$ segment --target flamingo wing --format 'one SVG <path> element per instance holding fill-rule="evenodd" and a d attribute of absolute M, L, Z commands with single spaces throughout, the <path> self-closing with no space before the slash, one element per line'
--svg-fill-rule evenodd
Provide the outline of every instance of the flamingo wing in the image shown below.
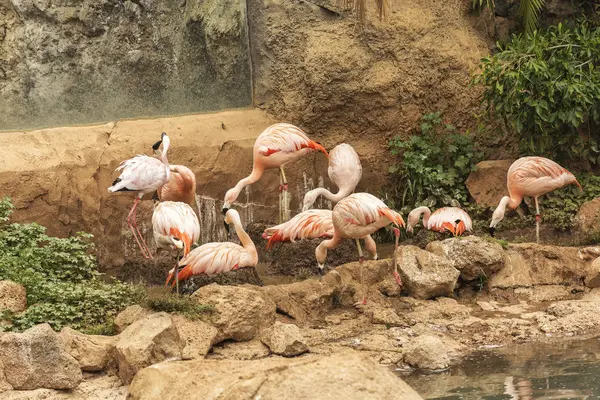
<path fill-rule="evenodd" d="M 257 262 L 256 258 L 252 257 L 242 246 L 229 242 L 218 243 L 218 242 L 205 244 L 193 250 L 185 257 L 180 260 L 179 266 L 184 267 L 179 273 L 179 281 L 188 279 L 192 276 L 201 274 L 212 275 L 226 272 L 240 268 L 246 267 L 255 266 Z M 171 270 L 167 279 L 167 285 L 172 278 L 174 271 Z"/>
<path fill-rule="evenodd" d="M 299 128 L 293 125 L 285 123 L 278 123 L 269 127 L 262 132 L 257 139 L 256 144 L 259 154 L 267 157 L 275 153 L 293 153 L 306 148 L 315 149 L 327 154 L 326 150 L 318 143 L 312 140 Z"/>
<path fill-rule="evenodd" d="M 351 145 L 343 143 L 334 148 L 330 153 L 328 173 L 329 177 L 340 189 L 344 188 L 348 193 L 352 192 L 359 183 L 362 176 L 362 167 L 359 156 Z"/>
<path fill-rule="evenodd" d="M 581 187 L 572 173 L 555 162 L 546 158 L 540 157 L 523 157 L 512 164 L 508 172 L 508 186 L 510 191 L 516 188 L 524 195 L 537 197 L 554 190 L 573 183 Z"/>
<path fill-rule="evenodd" d="M 158 204 L 154 210 L 152 220 L 154 237 L 156 242 L 159 247 L 168 248 L 172 248 L 172 242 L 169 237 L 174 237 L 184 242 L 185 246 L 184 251 L 184 256 L 190 252 L 192 244 L 198 241 L 200 234 L 199 220 L 191 207 L 187 203 L 166 201 Z"/>
<path fill-rule="evenodd" d="M 124 191 L 139 191 L 145 193 L 152 192 L 168 181 L 169 175 L 162 161 L 155 158 L 144 155 L 138 155 L 123 162 L 115 171 L 121 171 L 120 176 L 114 181 L 112 186 L 108 188 L 109 192 Z"/>
<path fill-rule="evenodd" d="M 444 207 L 433 212 L 428 220 L 427 229 L 439 232 L 443 232 L 447 230 L 454 234 L 459 235 L 466 231 L 472 231 L 472 221 L 469 215 L 463 209 L 456 207 Z"/>
<path fill-rule="evenodd" d="M 339 201 L 334 208 L 333 213 L 333 220 L 336 231 L 339 230 L 343 236 L 354 237 L 363 237 L 374 232 L 384 226 L 392 223 L 398 226 L 405 226 L 404 222 L 401 215 L 387 207 L 381 200 L 367 193 L 355 193 Z"/>
<path fill-rule="evenodd" d="M 271 248 L 275 242 L 289 241 L 293 242 L 296 240 L 316 238 L 329 238 L 333 237 L 334 230 L 331 210 L 321 210 L 313 209 L 298 214 L 288 221 L 282 224 L 272 227 L 266 229 L 263 234 L 263 238 L 268 239 L 267 248 Z"/>

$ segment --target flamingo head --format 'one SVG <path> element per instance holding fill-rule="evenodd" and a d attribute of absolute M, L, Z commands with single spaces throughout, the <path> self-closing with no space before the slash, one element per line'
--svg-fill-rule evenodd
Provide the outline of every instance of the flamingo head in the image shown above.
<path fill-rule="evenodd" d="M 184 248 L 184 242 L 178 238 L 174 237 L 171 237 L 171 240 L 175 248 L 175 249 L 180 250 Z"/>
<path fill-rule="evenodd" d="M 241 220 L 239 214 L 236 210 L 232 209 L 228 209 L 225 213 L 224 224 L 227 232 L 229 233 L 229 225 L 232 224 L 241 223 Z"/>
<path fill-rule="evenodd" d="M 231 207 L 233 203 L 237 198 L 239 194 L 239 193 L 235 187 L 228 190 L 225 195 L 224 200 L 222 211 L 222 212 L 225 216 L 227 212 Z"/>
<path fill-rule="evenodd" d="M 311 191 L 306 193 L 303 201 L 303 206 L 302 210 L 303 212 L 309 210 L 316 200 L 317 196 L 318 198 L 318 193 L 315 192 L 315 191 Z"/>
<path fill-rule="evenodd" d="M 414 233 L 413 224 L 411 224 L 410 219 L 409 220 L 406 227 L 406 231 L 409 233 Z"/>

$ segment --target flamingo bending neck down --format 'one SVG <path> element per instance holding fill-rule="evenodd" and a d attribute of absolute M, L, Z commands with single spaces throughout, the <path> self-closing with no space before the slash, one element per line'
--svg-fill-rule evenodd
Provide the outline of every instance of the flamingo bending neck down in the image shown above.
<path fill-rule="evenodd" d="M 366 293 L 363 268 L 364 258 L 359 239 L 371 234 L 386 225 L 393 224 L 397 227 L 406 226 L 401 215 L 387 207 L 381 200 L 368 193 L 355 193 L 339 201 L 334 208 L 332 214 L 334 229 L 334 234 L 332 238 L 324 241 L 316 248 L 315 253 L 319 268 L 323 268 L 327 255 L 327 250 L 338 246 L 346 238 L 355 239 L 358 249 L 361 274 L 361 283 L 363 294 L 362 304 L 366 304 Z M 401 282 L 397 269 L 396 257 L 398 244 L 399 231 L 397 228 L 393 230 L 396 236 L 396 248 L 394 254 L 394 277 L 400 286 Z"/>
<path fill-rule="evenodd" d="M 170 171 L 167 154 L 170 144 L 170 139 L 164 131 L 161 136 L 161 140 L 157 142 L 151 147 L 157 152 L 162 142 L 163 149 L 159 159 L 145 155 L 138 155 L 122 162 L 116 171 L 122 171 L 120 175 L 107 190 L 110 192 L 115 192 L 124 191 L 137 192 L 134 204 L 127 217 L 127 223 L 144 257 L 152 259 L 152 255 L 142 235 L 137 226 L 136 213 L 137 206 L 141 199 L 146 193 L 150 193 L 155 191 L 161 186 L 168 182 L 170 175 Z"/>
<path fill-rule="evenodd" d="M 249 235 L 244 231 L 239 214 L 236 210 L 231 209 L 226 212 L 224 221 L 227 227 L 231 224 L 233 225 L 242 245 L 229 242 L 222 242 L 208 243 L 194 249 L 185 257 L 179 261 L 179 267 L 182 268 L 178 274 L 177 280 L 182 281 L 188 279 L 194 275 L 203 274 L 212 275 L 238 269 L 245 267 L 255 267 L 258 262 L 258 256 L 256 248 Z M 172 269 L 169 273 L 166 284 L 170 284 L 176 269 Z"/>
<path fill-rule="evenodd" d="M 573 174 L 555 162 L 546 158 L 540 157 L 524 157 L 516 160 L 510 167 L 507 176 L 507 185 L 509 196 L 503 196 L 493 214 L 489 230 L 493 238 L 497 224 L 504 218 L 506 208 L 515 209 L 519 206 L 525 196 L 533 197 L 535 202 L 536 210 L 536 240 L 539 244 L 539 228 L 541 217 L 539 206 L 538 198 L 543 195 L 557 189 L 571 184 L 575 184 L 581 189 L 583 189 Z"/>
<path fill-rule="evenodd" d="M 300 129 L 293 125 L 285 123 L 277 123 L 264 130 L 256 140 L 253 149 L 253 168 L 251 174 L 241 180 L 232 188 L 228 190 L 224 198 L 223 213 L 227 211 L 238 197 L 242 189 L 246 186 L 254 183 L 260 179 L 266 169 L 280 168 L 280 222 L 288 221 L 289 217 L 288 185 L 283 166 L 313 151 L 321 151 L 327 156 L 329 155 L 322 145 L 312 140 Z"/>
<path fill-rule="evenodd" d="M 338 186 L 338 191 L 335 195 L 330 191 L 324 188 L 317 188 L 310 191 L 305 194 L 303 204 L 303 211 L 309 210 L 319 196 L 323 196 L 329 200 L 334 204 L 346 197 L 354 191 L 362 176 L 362 168 L 359 156 L 351 145 L 343 143 L 334 148 L 329 154 L 329 160 L 328 175 L 331 181 Z"/>
<path fill-rule="evenodd" d="M 472 229 L 472 220 L 466 211 L 458 207 L 445 207 L 438 209 L 432 213 L 430 209 L 424 205 L 411 211 L 408 216 L 407 221 L 407 232 L 413 232 L 413 228 L 418 224 L 421 215 L 423 215 L 423 227 L 431 231 L 442 232 L 448 231 L 455 236 L 460 236 L 466 231 L 470 232 Z"/>
<path fill-rule="evenodd" d="M 311 209 L 298 214 L 288 221 L 278 225 L 265 229 L 262 236 L 264 239 L 268 239 L 267 248 L 268 250 L 277 242 L 284 242 L 288 241 L 293 242 L 297 240 L 320 238 L 331 238 L 335 235 L 331 210 Z M 376 244 L 370 235 L 361 238 L 365 241 L 365 247 L 376 261 L 378 258 Z M 319 272 L 323 272 L 323 268 L 319 268 Z"/>
<path fill-rule="evenodd" d="M 183 202 L 164 201 L 157 204 L 154 210 L 152 218 L 153 233 L 156 244 L 158 248 L 176 251 L 176 267 L 178 266 L 179 256 L 179 251 L 183 251 L 183 257 L 187 256 L 191 250 L 192 245 L 198 241 L 200 234 L 200 227 L 198 218 L 191 206 Z M 175 281 L 177 293 L 179 293 L 179 289 L 178 274 Z"/>

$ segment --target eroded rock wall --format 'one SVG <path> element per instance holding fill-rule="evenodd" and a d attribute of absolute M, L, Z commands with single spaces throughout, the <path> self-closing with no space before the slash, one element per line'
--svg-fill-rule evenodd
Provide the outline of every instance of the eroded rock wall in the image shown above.
<path fill-rule="evenodd" d="M 0 125 L 0 129 L 21 129 L 62 125 L 103 122 L 124 118 L 178 114 L 247 106 L 251 105 L 251 85 L 245 1 L 241 0 L 199 0 L 177 1 L 151 0 L 132 1 L 100 0 L 0 0 Z"/>

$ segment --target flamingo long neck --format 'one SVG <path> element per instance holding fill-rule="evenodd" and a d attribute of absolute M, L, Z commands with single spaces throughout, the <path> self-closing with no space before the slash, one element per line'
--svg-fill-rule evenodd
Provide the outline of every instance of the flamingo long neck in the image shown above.
<path fill-rule="evenodd" d="M 506 206 L 507 206 L 512 209 L 516 209 L 520 204 L 522 202 L 523 196 L 522 196 L 518 194 L 511 194 L 510 197 L 506 196 L 502 198 L 500 203 L 502 206 L 502 202 L 504 202 L 503 206 L 505 210 Z"/>
<path fill-rule="evenodd" d="M 167 157 L 167 153 L 170 146 L 170 139 L 168 139 L 165 135 L 165 139 L 163 139 L 163 150 L 160 154 L 160 158 L 163 163 L 165 167 L 167 179 L 170 177 L 170 169 L 169 162 Z"/>
<path fill-rule="evenodd" d="M 233 222 L 235 229 L 237 235 L 243 247 L 247 250 L 256 253 L 256 249 L 254 244 L 249 235 L 244 231 L 240 218 L 236 217 Z"/>
<path fill-rule="evenodd" d="M 254 165 L 251 174 L 244 178 L 240 180 L 232 190 L 235 194 L 235 198 L 230 202 L 232 203 L 236 200 L 241 192 L 245 186 L 250 185 L 254 183 L 260 179 L 264 172 L 264 168 L 262 166 Z"/>
<path fill-rule="evenodd" d="M 180 168 L 181 166 L 178 165 L 174 166 L 170 166 L 171 171 L 176 172 L 181 176 L 182 182 L 182 189 L 184 193 L 185 197 L 185 202 L 194 207 L 196 204 L 196 180 L 194 174 L 189 169 L 185 168 Z"/>
<path fill-rule="evenodd" d="M 422 214 L 423 216 L 423 227 L 426 228 L 428 227 L 428 222 L 431 215 L 431 211 L 428 207 L 424 206 L 422 206 L 415 209 L 415 210 L 417 214 L 417 223 L 421 216 Z"/>
<path fill-rule="evenodd" d="M 342 240 L 340 236 L 338 236 L 334 231 L 334 236 L 330 239 L 322 241 L 316 249 L 315 252 L 316 258 L 318 263 L 324 264 L 327 256 L 327 250 L 335 248 L 340 244 Z"/>
<path fill-rule="evenodd" d="M 345 197 L 346 197 L 346 193 L 345 193 L 340 190 L 335 194 L 334 194 L 330 191 L 324 188 L 318 188 L 313 190 L 314 193 L 316 193 L 316 198 L 321 195 L 329 200 L 334 204 L 338 202 Z"/>

